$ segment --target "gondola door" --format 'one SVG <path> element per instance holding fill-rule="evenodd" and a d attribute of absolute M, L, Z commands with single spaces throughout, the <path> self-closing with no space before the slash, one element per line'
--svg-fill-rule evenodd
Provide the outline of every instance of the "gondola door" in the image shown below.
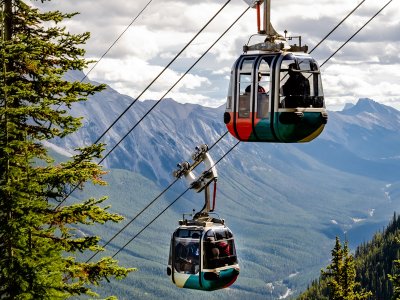
<path fill-rule="evenodd" d="M 273 81 L 274 72 L 271 71 L 271 65 L 276 55 L 264 55 L 257 58 L 256 64 L 253 72 L 255 76 L 254 80 L 253 89 L 255 92 L 253 96 L 253 109 L 254 113 L 252 119 L 253 133 L 249 140 L 260 141 L 274 141 L 275 139 L 271 131 L 271 106 L 274 102 Z"/>
<path fill-rule="evenodd" d="M 232 71 L 236 73 L 232 77 L 236 81 L 233 87 L 233 116 L 233 122 L 230 123 L 233 128 L 227 128 L 240 140 L 248 140 L 252 132 L 252 108 L 251 101 L 254 92 L 252 86 L 253 86 L 254 70 L 254 65 L 256 58 L 255 56 L 243 56 L 236 62 L 237 66 Z"/>

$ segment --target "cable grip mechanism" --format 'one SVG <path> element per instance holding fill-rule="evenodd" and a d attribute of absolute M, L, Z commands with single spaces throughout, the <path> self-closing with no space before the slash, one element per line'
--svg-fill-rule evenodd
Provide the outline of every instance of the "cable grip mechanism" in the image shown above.
<path fill-rule="evenodd" d="M 177 178 L 181 178 L 183 176 L 189 184 L 189 188 L 193 190 L 198 193 L 202 192 L 204 189 L 205 195 L 205 204 L 201 212 L 206 212 L 213 211 L 215 207 L 216 186 L 214 186 L 213 205 L 212 209 L 210 206 L 210 195 L 209 186 L 212 182 L 216 183 L 218 176 L 214 161 L 213 160 L 208 152 L 209 148 L 205 143 L 196 147 L 194 152 L 192 153 L 191 158 L 193 161 L 192 163 L 185 161 L 177 164 L 178 169 L 173 171 L 173 176 Z M 198 175 L 194 174 L 194 169 L 201 164 L 203 162 L 205 169 Z"/>

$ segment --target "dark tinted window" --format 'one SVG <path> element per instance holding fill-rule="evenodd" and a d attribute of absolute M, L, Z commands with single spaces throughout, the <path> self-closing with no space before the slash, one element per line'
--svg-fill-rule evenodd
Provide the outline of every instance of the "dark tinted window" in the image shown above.
<path fill-rule="evenodd" d="M 174 242 L 175 252 L 174 266 L 176 271 L 182 273 L 191 274 L 195 274 L 199 272 L 200 252 L 199 243 L 196 239 L 182 238 L 178 238 L 176 237 Z"/>
<path fill-rule="evenodd" d="M 237 263 L 237 259 L 233 236 L 230 230 L 226 228 L 221 228 L 208 231 L 205 236 L 203 246 L 204 244 L 204 269 L 212 269 L 232 265 Z"/>

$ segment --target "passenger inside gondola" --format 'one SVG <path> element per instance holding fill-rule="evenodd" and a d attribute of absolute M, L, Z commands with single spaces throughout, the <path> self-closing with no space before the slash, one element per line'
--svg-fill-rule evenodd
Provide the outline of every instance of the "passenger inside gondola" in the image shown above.
<path fill-rule="evenodd" d="M 233 238 L 232 234 L 228 231 L 215 231 L 210 230 L 206 235 L 204 246 L 205 246 L 206 255 L 206 259 L 203 266 L 207 269 L 217 268 L 232 265 L 237 263 L 237 259 L 235 249 L 233 243 Z"/>
<path fill-rule="evenodd" d="M 191 238 L 180 238 L 176 241 L 175 254 L 175 267 L 176 271 L 183 273 L 190 274 L 194 274 L 198 273 L 199 269 L 199 239 L 200 237 L 198 233 L 193 233 Z"/>
<path fill-rule="evenodd" d="M 215 238 L 212 236 L 207 236 L 206 239 L 205 244 L 205 248 L 206 258 L 207 258 L 204 263 L 205 265 L 204 267 L 207 269 L 213 269 L 218 267 L 219 255 L 219 250 L 215 243 Z"/>
<path fill-rule="evenodd" d="M 230 251 L 229 244 L 224 239 L 220 232 L 216 232 L 216 236 L 217 240 L 216 246 L 218 247 L 219 251 L 220 257 L 225 257 L 230 255 Z"/>
<path fill-rule="evenodd" d="M 266 93 L 266 92 L 263 86 L 261 85 L 260 85 L 262 77 L 262 73 L 260 71 L 258 74 L 258 93 Z M 251 85 L 248 85 L 245 90 L 246 93 L 250 93 L 251 91 Z"/>
<path fill-rule="evenodd" d="M 310 95 L 310 85 L 309 81 L 301 72 L 298 68 L 294 62 L 289 65 L 288 73 L 289 77 L 286 81 L 282 88 L 283 95 L 285 96 L 284 103 L 283 107 L 288 108 L 305 107 L 306 100 Z"/>

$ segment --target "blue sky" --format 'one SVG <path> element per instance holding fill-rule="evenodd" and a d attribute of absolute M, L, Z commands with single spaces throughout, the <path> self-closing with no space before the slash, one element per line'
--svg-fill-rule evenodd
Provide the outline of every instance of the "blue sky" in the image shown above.
<path fill-rule="evenodd" d="M 121 93 L 136 97 L 185 45 L 226 1 L 222 0 L 206 0 L 202 1 L 182 0 L 153 0 L 143 13 L 89 75 L 89 79 L 108 84 Z M 361 33 L 322 68 L 324 89 L 328 109 L 335 110 L 341 109 L 345 103 L 354 103 L 360 98 L 369 97 L 379 102 L 400 109 L 400 57 L 400 4 L 398 0 L 393 0 L 391 4 L 366 27 Z M 168 96 L 178 101 L 216 107 L 222 105 L 225 101 L 231 65 L 242 52 L 242 47 L 256 31 L 256 12 L 252 8 L 218 43 Z M 67 12 L 77 11 L 81 14 L 67 23 L 67 28 L 73 32 L 90 31 L 92 37 L 85 47 L 87 51 L 87 58 L 98 59 L 150 0 L 122 1 L 90 0 L 68 1 L 54 0 L 43 5 L 48 9 L 56 9 Z M 271 20 L 276 30 L 281 33 L 286 29 L 290 35 L 301 35 L 303 42 L 312 47 L 362 0 L 272 0 Z M 221 13 L 157 82 L 140 99 L 159 99 L 165 92 L 248 6 L 243 0 L 232 0 Z M 364 4 L 325 42 L 313 52 L 313 56 L 321 63 L 383 6 L 389 0 L 366 0 Z"/>

